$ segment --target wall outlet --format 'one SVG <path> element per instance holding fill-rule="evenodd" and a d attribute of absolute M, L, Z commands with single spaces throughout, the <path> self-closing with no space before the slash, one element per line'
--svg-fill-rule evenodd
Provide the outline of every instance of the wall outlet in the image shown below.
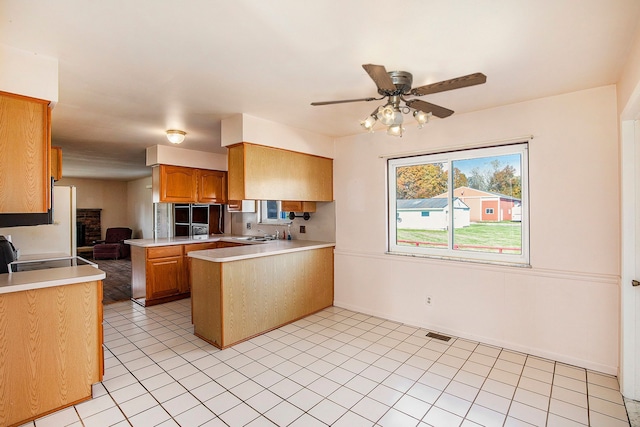
<path fill-rule="evenodd" d="M 425 305 L 428 307 L 432 307 L 433 305 L 433 300 L 431 296 L 426 296 L 425 299 Z"/>
<path fill-rule="evenodd" d="M 306 226 L 302 225 L 300 225 L 300 233 L 306 233 Z"/>
<path fill-rule="evenodd" d="M 252 223 L 248 222 L 246 224 L 246 229 L 249 230 L 251 229 L 251 224 Z"/>

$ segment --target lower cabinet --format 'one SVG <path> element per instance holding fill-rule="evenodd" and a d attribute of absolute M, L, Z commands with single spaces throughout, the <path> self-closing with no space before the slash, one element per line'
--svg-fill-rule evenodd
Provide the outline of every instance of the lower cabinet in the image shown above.
<path fill-rule="evenodd" d="M 103 341 L 102 281 L 86 282 L 0 294 L 0 426 L 21 425 L 47 414 L 92 398 L 92 384 L 102 381 L 104 364 Z"/>
<path fill-rule="evenodd" d="M 244 244 L 231 242 L 203 242 L 178 245 L 173 245 L 150 247 L 131 246 L 132 272 L 132 300 L 144 306 L 149 306 L 189 297 L 191 288 L 190 277 L 191 260 L 188 256 L 189 252 L 194 251 L 239 246 Z"/>
<path fill-rule="evenodd" d="M 148 280 L 151 285 L 149 289 L 147 300 L 153 300 L 167 297 L 182 293 L 188 292 L 188 287 L 184 279 L 183 258 L 181 254 L 180 256 L 152 259 L 147 260 L 147 268 Z"/>

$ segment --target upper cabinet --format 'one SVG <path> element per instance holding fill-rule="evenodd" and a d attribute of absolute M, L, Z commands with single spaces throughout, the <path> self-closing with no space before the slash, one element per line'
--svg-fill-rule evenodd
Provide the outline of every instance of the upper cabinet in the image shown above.
<path fill-rule="evenodd" d="M 307 201 L 281 201 L 281 210 L 285 212 L 316 212 L 316 203 Z"/>
<path fill-rule="evenodd" d="M 227 199 L 226 195 L 227 189 L 227 173 L 222 171 L 197 169 L 198 182 L 197 199 L 198 203 L 205 203 L 209 204 L 214 203 L 226 203 Z"/>
<path fill-rule="evenodd" d="M 234 200 L 250 199 L 256 200 L 333 201 L 333 163 L 332 159 L 276 148 L 247 143 L 240 143 L 228 147 L 228 161 L 229 199 Z"/>
<path fill-rule="evenodd" d="M 57 147 L 51 146 L 51 176 L 56 182 L 62 178 L 62 147 Z"/>
<path fill-rule="evenodd" d="M 23 96 L 0 92 L 0 213 L 42 213 L 47 212 L 51 205 L 50 138 L 50 110 L 48 101 Z"/>
<path fill-rule="evenodd" d="M 208 204 L 217 203 L 226 203 L 226 172 L 167 165 L 159 165 L 153 168 L 152 176 L 153 190 L 153 202 L 184 203 L 204 203 Z"/>

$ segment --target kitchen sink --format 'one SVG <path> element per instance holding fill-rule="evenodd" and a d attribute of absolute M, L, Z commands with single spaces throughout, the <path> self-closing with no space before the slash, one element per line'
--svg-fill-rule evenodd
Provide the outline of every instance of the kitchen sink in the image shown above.
<path fill-rule="evenodd" d="M 243 236 L 241 237 L 234 237 L 235 240 L 247 241 L 256 242 L 263 242 L 275 240 L 273 237 L 269 236 L 270 237 L 252 236 Z"/>

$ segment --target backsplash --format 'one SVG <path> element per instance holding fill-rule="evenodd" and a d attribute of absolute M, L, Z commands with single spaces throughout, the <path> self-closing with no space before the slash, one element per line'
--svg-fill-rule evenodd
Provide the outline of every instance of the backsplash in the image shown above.
<path fill-rule="evenodd" d="M 295 218 L 292 222 L 290 229 L 291 229 L 292 238 L 301 240 L 335 242 L 335 202 L 316 202 L 316 212 L 311 213 L 310 219 L 305 221 L 303 218 Z M 275 234 L 277 229 L 282 235 L 282 232 L 288 229 L 287 224 L 269 224 L 257 223 L 257 213 L 237 213 L 231 212 L 231 230 L 224 230 L 228 233 L 236 235 L 254 235 Z M 305 226 L 305 233 L 300 233 L 300 226 Z M 247 229 L 247 224 L 251 224 L 251 229 Z"/>

